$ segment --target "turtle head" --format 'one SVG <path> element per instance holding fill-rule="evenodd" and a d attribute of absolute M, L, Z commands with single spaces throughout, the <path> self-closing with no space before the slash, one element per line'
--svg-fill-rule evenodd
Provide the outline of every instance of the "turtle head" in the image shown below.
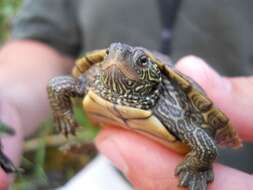
<path fill-rule="evenodd" d="M 112 43 L 106 52 L 107 55 L 104 60 L 102 66 L 101 80 L 106 87 L 120 94 L 125 94 L 127 90 L 138 95 L 148 95 L 152 94 L 154 90 L 156 90 L 158 85 L 161 81 L 161 74 L 159 69 L 157 65 L 151 61 L 149 57 L 146 53 L 145 49 L 138 47 L 132 47 L 128 45 L 120 43 Z"/>

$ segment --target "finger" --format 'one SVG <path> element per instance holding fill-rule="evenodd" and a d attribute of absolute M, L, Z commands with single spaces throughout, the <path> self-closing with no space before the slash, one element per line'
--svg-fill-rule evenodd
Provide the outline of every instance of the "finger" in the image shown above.
<path fill-rule="evenodd" d="M 253 77 L 244 77 L 230 78 L 222 77 L 205 63 L 202 59 L 192 56 L 188 56 L 178 61 L 176 66 L 179 70 L 192 78 L 200 84 L 204 89 L 207 93 L 210 98 L 214 101 L 215 105 L 221 109 L 230 119 L 232 123 L 235 127 L 239 133 L 240 137 L 246 140 L 253 140 L 253 119 L 252 115 L 253 105 Z"/>
<path fill-rule="evenodd" d="M 135 187 L 136 189 L 143 190 L 151 190 L 155 189 L 158 190 L 177 189 L 178 179 L 174 174 L 176 165 L 182 161 L 183 157 L 174 153 L 166 148 L 155 142 L 135 133 L 125 130 L 117 128 L 105 128 L 98 136 L 96 140 L 96 144 L 99 150 L 109 158 L 128 178 Z M 214 166 L 215 177 L 215 181 L 209 185 L 209 190 L 214 190 L 218 189 L 229 190 L 247 189 L 253 185 L 253 178 L 247 174 L 216 163 Z"/>
<path fill-rule="evenodd" d="M 8 185 L 9 183 L 8 178 L 5 172 L 1 169 L 0 170 L 0 190 L 4 190 L 8 189 Z"/>
<path fill-rule="evenodd" d="M 0 121 L 1 121 L 12 127 L 15 131 L 15 134 L 12 136 L 7 136 L 1 137 L 2 146 L 2 150 L 5 155 L 13 162 L 15 166 L 17 166 L 19 162 L 22 149 L 23 137 L 23 133 L 20 120 L 19 115 L 14 107 L 10 104 L 6 102 L 1 102 L 0 105 Z M 0 167 L 0 190 L 4 190 L 8 189 L 7 187 L 10 183 L 13 177 L 14 176 L 8 175 L 6 175 Z"/>
<path fill-rule="evenodd" d="M 17 165 L 19 162 L 22 149 L 23 137 L 23 132 L 21 127 L 21 123 L 18 112 L 16 110 L 12 105 L 6 102 L 1 102 L 0 105 L 0 120 L 5 123 L 13 129 L 14 129 L 16 135 L 10 136 L 1 137 L 2 143 L 2 147 L 3 151 L 8 157 L 11 160 Z"/>

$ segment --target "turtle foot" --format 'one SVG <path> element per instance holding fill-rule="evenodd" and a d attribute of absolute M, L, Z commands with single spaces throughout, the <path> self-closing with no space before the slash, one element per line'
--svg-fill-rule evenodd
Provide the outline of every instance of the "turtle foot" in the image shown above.
<path fill-rule="evenodd" d="M 183 165 L 179 165 L 176 169 L 176 175 L 179 176 L 179 186 L 182 187 L 188 187 L 189 190 L 207 190 L 207 187 L 208 183 L 212 182 L 214 178 L 213 170 L 210 168 L 211 169 L 201 170 L 197 170 L 188 166 Z"/>
<path fill-rule="evenodd" d="M 65 113 L 59 116 L 58 114 L 56 115 L 55 113 L 54 118 L 55 125 L 56 125 L 59 132 L 63 134 L 64 134 L 65 137 L 68 137 L 70 134 L 75 135 L 75 130 L 78 126 L 78 124 L 75 120 L 72 113 L 66 112 L 68 113 Z"/>

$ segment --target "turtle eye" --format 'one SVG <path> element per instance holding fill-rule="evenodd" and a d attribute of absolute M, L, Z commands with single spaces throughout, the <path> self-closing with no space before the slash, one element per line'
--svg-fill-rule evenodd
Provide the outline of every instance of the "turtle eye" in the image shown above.
<path fill-rule="evenodd" d="M 139 57 L 137 61 L 137 64 L 142 67 L 143 67 L 147 66 L 149 61 L 147 56 L 145 55 L 143 55 Z"/>

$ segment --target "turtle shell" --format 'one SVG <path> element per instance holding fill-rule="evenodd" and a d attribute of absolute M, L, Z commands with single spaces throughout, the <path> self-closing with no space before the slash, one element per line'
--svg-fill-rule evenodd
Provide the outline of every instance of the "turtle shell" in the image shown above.
<path fill-rule="evenodd" d="M 174 136 L 168 132 L 161 122 L 153 115 L 152 110 L 145 110 L 119 105 L 114 104 L 102 98 L 96 94 L 91 90 L 90 90 L 85 97 L 83 101 L 83 106 L 85 111 L 90 119 L 104 127 L 105 124 L 110 125 L 119 126 L 124 128 L 133 130 L 137 132 L 145 135 L 159 142 L 168 147 L 173 149 L 177 152 L 183 154 L 189 152 L 189 147 L 181 142 Z"/>
<path fill-rule="evenodd" d="M 127 106 L 117 105 L 110 102 L 102 98 L 90 89 L 83 100 L 83 107 L 90 118 L 100 124 L 110 124 L 124 127 L 125 128 L 131 129 L 149 136 L 180 153 L 185 153 L 189 152 L 190 148 L 182 142 L 167 130 L 159 120 L 153 113 L 152 110 L 144 110 Z M 175 81 L 187 96 L 193 106 L 202 114 L 205 121 L 201 127 L 206 128 L 213 128 L 215 132 L 214 137 L 218 145 L 233 147 L 238 147 L 241 145 L 240 140 L 235 130 L 224 113 L 216 107 L 208 97 L 200 86 L 187 76 L 186 76 L 175 69 L 170 62 L 168 57 L 157 53 L 153 53 L 145 49 L 144 50 L 145 54 L 158 66 L 160 70 L 170 81 Z M 83 73 L 89 76 L 93 76 L 94 72 L 89 70 L 100 69 L 93 64 L 100 63 L 105 55 L 105 50 L 98 50 L 88 54 L 81 59 L 78 60 L 73 70 L 73 75 L 78 77 Z M 93 65 L 92 69 L 89 68 Z"/>
<path fill-rule="evenodd" d="M 212 102 L 201 87 L 189 77 L 177 70 L 167 62 L 162 60 L 165 60 L 163 55 L 159 55 L 156 57 L 146 49 L 146 53 L 154 63 L 156 63 L 160 69 L 168 78 L 168 80 L 172 80 L 176 82 L 181 88 L 185 93 L 191 102 L 194 107 L 204 116 L 204 122 L 205 124 L 200 127 L 207 128 L 214 128 L 215 133 L 214 136 L 216 143 L 222 146 L 235 147 L 240 147 L 241 143 L 240 139 L 235 129 L 232 125 L 227 116 L 218 108 Z"/>

